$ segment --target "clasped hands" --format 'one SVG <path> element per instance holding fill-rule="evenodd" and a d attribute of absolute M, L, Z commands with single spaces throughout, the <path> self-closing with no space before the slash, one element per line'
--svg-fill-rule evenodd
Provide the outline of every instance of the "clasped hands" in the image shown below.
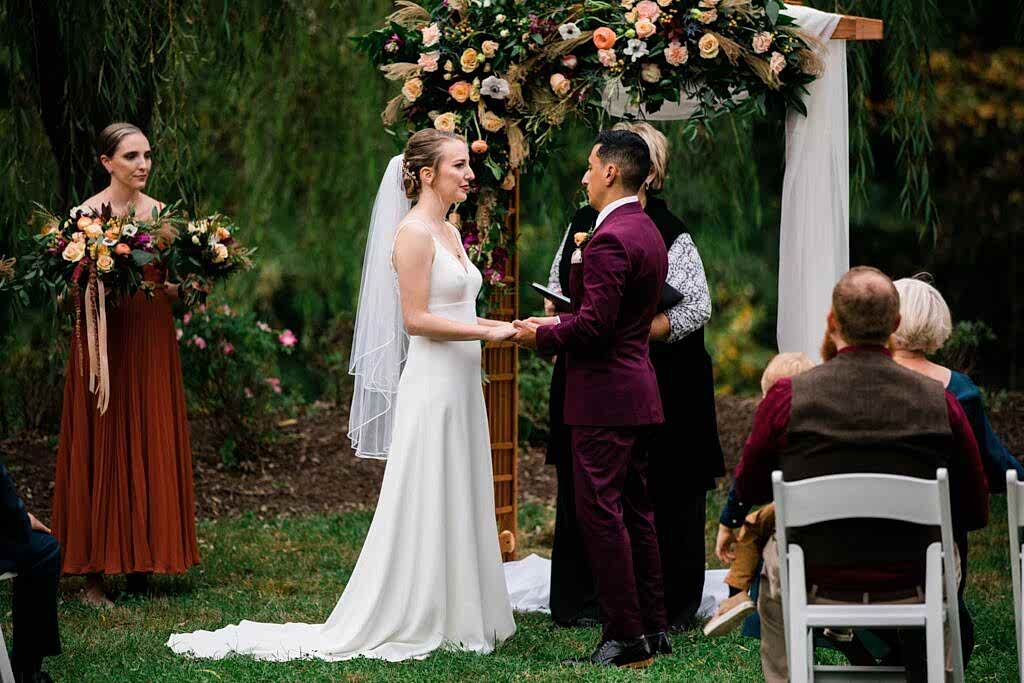
<path fill-rule="evenodd" d="M 557 324 L 559 320 L 557 316 L 550 316 L 546 317 L 531 317 L 524 320 L 517 320 L 507 326 L 502 326 L 502 335 L 504 339 L 512 341 L 525 348 L 536 348 L 536 331 L 540 326 Z"/>

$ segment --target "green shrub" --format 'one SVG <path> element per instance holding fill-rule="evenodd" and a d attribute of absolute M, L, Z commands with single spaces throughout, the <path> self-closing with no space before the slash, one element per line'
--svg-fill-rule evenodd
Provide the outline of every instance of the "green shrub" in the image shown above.
<path fill-rule="evenodd" d="M 550 430 L 548 409 L 550 385 L 553 363 L 530 352 L 520 352 L 519 357 L 519 439 L 521 443 L 537 445 L 546 443 Z"/>
<path fill-rule="evenodd" d="M 206 416 L 220 456 L 229 465 L 256 458 L 272 439 L 274 422 L 280 411 L 290 404 L 290 395 L 282 385 L 278 361 L 282 354 L 290 354 L 298 341 L 289 330 L 275 330 L 251 313 L 236 313 L 224 304 L 203 307 L 184 315 L 177 327 L 184 379 L 190 410 Z"/>
<path fill-rule="evenodd" d="M 937 362 L 955 370 L 968 374 L 972 371 L 976 363 L 979 351 L 984 344 L 995 341 L 997 337 L 989 325 L 981 321 L 960 321 L 954 327 L 950 337 L 939 351 L 935 354 Z"/>

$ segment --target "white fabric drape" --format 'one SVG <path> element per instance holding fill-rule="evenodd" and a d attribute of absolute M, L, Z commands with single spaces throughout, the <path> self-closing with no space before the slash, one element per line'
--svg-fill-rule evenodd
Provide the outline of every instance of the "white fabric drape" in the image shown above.
<path fill-rule="evenodd" d="M 808 112 L 806 117 L 791 111 L 787 118 L 786 166 L 782 198 L 778 300 L 777 340 L 780 351 L 802 351 L 815 360 L 821 360 L 819 351 L 834 284 L 849 267 L 849 204 L 848 111 L 846 41 L 830 40 L 840 16 L 794 5 L 786 10 L 804 31 L 821 39 L 824 45 L 821 53 L 825 66 L 823 75 L 808 86 L 809 93 L 804 100 Z"/>
<path fill-rule="evenodd" d="M 841 16 L 800 6 L 790 6 L 784 11 L 806 32 L 819 38 L 824 46 L 820 54 L 824 63 L 824 74 L 808 86 L 808 95 L 803 99 L 809 114 L 789 113 L 787 119 L 786 167 L 783 186 L 781 221 L 778 297 L 777 339 L 779 351 L 802 351 L 817 361 L 832 289 L 838 279 L 849 267 L 849 189 L 846 41 L 830 40 Z M 604 108 L 614 117 L 629 115 L 649 120 L 676 120 L 689 118 L 696 109 L 696 103 L 684 95 L 678 102 L 665 104 L 658 112 L 651 114 L 629 102 L 629 96 L 620 82 L 611 82 L 603 93 Z"/>

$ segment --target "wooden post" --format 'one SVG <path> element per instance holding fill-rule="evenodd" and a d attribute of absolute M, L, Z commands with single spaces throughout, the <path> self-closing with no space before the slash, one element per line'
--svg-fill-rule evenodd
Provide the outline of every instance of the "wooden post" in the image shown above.
<path fill-rule="evenodd" d="M 516 559 L 518 495 L 518 348 L 513 342 L 487 342 L 484 348 L 483 362 L 486 379 L 484 387 L 491 438 L 495 507 L 499 543 L 504 561 Z M 518 317 L 518 303 L 519 259 L 515 247 L 519 226 L 520 177 L 517 170 L 515 175 L 516 185 L 511 195 L 506 229 L 511 253 L 505 280 L 505 287 L 492 295 L 489 316 L 495 319 L 511 321 Z"/>

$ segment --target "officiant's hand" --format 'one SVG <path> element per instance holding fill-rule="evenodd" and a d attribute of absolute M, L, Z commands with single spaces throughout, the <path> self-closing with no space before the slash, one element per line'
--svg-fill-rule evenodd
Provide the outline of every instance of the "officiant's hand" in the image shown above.
<path fill-rule="evenodd" d="M 544 299 L 544 311 L 547 316 L 552 316 L 555 314 L 556 310 L 554 302 L 549 299 Z"/>
<path fill-rule="evenodd" d="M 666 341 L 670 334 L 671 330 L 668 317 L 663 313 L 658 313 L 652 320 L 650 335 L 650 341 Z"/>
<path fill-rule="evenodd" d="M 736 530 L 721 524 L 719 526 L 715 546 L 715 553 L 720 561 L 726 564 L 731 564 L 735 559 Z"/>
<path fill-rule="evenodd" d="M 512 340 L 521 346 L 532 349 L 536 349 L 536 331 L 540 325 L 526 321 L 515 321 L 513 324 L 517 331 Z"/>

